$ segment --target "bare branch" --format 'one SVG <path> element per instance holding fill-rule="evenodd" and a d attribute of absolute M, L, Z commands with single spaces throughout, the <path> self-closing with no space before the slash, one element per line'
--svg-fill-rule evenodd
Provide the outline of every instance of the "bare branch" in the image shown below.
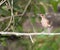
<path fill-rule="evenodd" d="M 12 16 L 10 16 L 10 20 L 7 27 L 2 31 L 6 31 L 9 27 L 12 21 Z M 12 8 L 10 4 L 10 8 L 11 7 L 10 9 Z M 11 11 L 12 11 L 13 10 L 11 10 Z"/>
<path fill-rule="evenodd" d="M 11 32 L 0 32 L 0 34 L 5 35 L 14 35 L 19 36 L 23 35 L 27 36 L 38 35 L 60 35 L 59 33 L 23 33 Z"/>
<path fill-rule="evenodd" d="M 7 1 L 5 0 L 3 2 L 3 0 L 0 2 L 0 6 L 5 2 Z"/>
<path fill-rule="evenodd" d="M 27 9 L 31 2 L 31 0 L 29 0 L 22 14 L 22 17 L 24 15 Z"/>
<path fill-rule="evenodd" d="M 13 0 L 11 0 L 11 14 L 13 25 L 12 31 L 13 30 L 14 32 L 14 23 L 15 25 L 14 18 L 13 7 Z"/>
<path fill-rule="evenodd" d="M 0 23 L 1 22 L 5 20 L 11 18 L 9 17 L 1 17 L 0 19 Z"/>

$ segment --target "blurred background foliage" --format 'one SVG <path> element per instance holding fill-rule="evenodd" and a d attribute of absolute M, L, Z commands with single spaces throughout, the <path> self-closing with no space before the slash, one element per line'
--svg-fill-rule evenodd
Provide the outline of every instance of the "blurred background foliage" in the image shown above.
<path fill-rule="evenodd" d="M 40 2 L 43 2 L 45 6 L 48 4 L 48 5 L 52 5 L 53 10 L 54 12 L 57 13 L 57 5 L 60 3 L 60 0 L 48 0 L 48 1 L 47 0 L 32 0 L 29 5 L 28 5 L 29 0 L 15 0 L 13 1 L 13 13 L 15 17 L 14 17 L 14 30 L 15 32 L 35 32 L 33 31 L 33 26 L 36 32 L 41 32 L 42 31 L 41 25 L 40 25 L 40 20 L 41 20 L 41 18 L 37 16 L 37 14 L 42 13 L 42 14 L 45 14 L 46 13 L 46 8 L 44 8 L 44 6 L 40 4 Z M 7 0 L 5 3 L 2 4 L 2 5 L 0 6 L 0 19 L 1 17 L 10 17 L 11 16 L 11 7 L 12 7 L 11 0 Z M 10 26 L 6 29 L 7 26 L 9 25 L 10 18 L 3 21 L 0 21 L 0 31 L 4 31 L 4 29 L 6 29 L 5 31 L 13 31 L 13 28 L 12 27 L 13 27 L 13 22 L 11 21 Z M 51 32 L 60 32 L 60 29 L 57 30 L 56 28 L 56 31 L 55 30 Z M 30 16 L 30 20 L 28 20 Z M 23 15 L 21 16 L 21 14 Z M 31 23 L 33 24 L 31 25 Z M 30 27 L 32 27 L 31 29 Z M 29 21 L 29 22 L 26 21 Z M 47 7 L 49 7 L 47 6 Z M 24 11 L 26 11 L 24 12 Z M 32 20 L 30 21 L 30 20 Z M 34 25 L 32 26 L 32 25 Z M 2 0 L 1 0 L 2 1 Z M 3 18 L 2 18 L 3 19 Z M 8 22 L 7 21 L 8 21 Z M 30 22 L 30 23 L 29 22 Z M 2 28 L 2 29 L 1 28 Z M 59 31 L 58 31 L 59 30 Z"/>
<path fill-rule="evenodd" d="M 24 14 L 23 13 L 25 9 L 27 4 L 28 4 L 29 0 L 14 0 L 13 3 L 14 1 L 13 8 L 14 15 L 16 15 L 14 18 L 14 23 L 15 21 L 14 26 L 14 32 L 22 32 L 20 33 L 25 32 L 34 32 L 33 28 L 34 26 L 35 31 L 39 32 L 43 31 L 42 30 L 40 23 L 41 18 L 36 16 L 38 15 L 36 14 L 40 13 L 45 14 L 45 8 L 41 5 L 38 3 L 43 2 L 44 4 L 48 3 L 46 4 L 51 4 L 53 6 L 53 10 L 56 14 L 57 10 L 57 6 L 59 2 L 60 4 L 60 0 L 31 0 L 31 2 L 29 6 L 27 8 L 26 12 Z M 33 45 L 29 39 L 29 37 L 25 36 L 16 37 L 15 35 L 15 37 L 18 39 L 12 38 L 16 40 L 12 41 L 14 40 L 11 40 L 10 36 L 7 36 L 7 37 L 3 35 L 2 37 L 0 34 L 0 50 L 60 50 L 60 36 L 56 35 L 54 36 L 50 35 L 52 36 L 48 35 L 50 36 L 45 35 L 33 36 L 34 43 Z M 11 6 L 11 0 L 7 0 L 5 3 L 0 6 L 0 20 L 3 16 L 5 18 L 6 17 L 10 17 L 11 15 L 11 8 L 12 4 Z M 10 18 L 9 19 L 2 21 L 0 21 L 0 31 L 4 31 L 4 30 L 7 26 L 9 24 Z M 6 31 L 13 31 L 13 22 L 12 22 L 9 27 Z M 56 28 L 58 29 L 54 29 L 52 32 L 56 33 L 57 31 L 59 33 L 60 32 L 60 28 Z M 22 13 L 23 15 L 21 16 Z"/>
<path fill-rule="evenodd" d="M 25 36 L 18 37 L 20 38 L 16 37 L 14 40 L 9 37 L 11 36 L 2 36 L 0 39 L 0 49 L 3 50 L 60 50 L 60 36 L 58 35 L 37 35 L 39 36 L 34 36 L 33 41 L 34 39 L 34 43 L 31 43 L 31 42 L 28 37 L 28 36 L 23 37 Z M 3 37 L 3 38 L 2 39 L 2 37 Z M 8 37 L 8 38 L 7 39 L 7 37 Z M 17 38 L 17 39 L 16 40 L 16 38 Z"/>

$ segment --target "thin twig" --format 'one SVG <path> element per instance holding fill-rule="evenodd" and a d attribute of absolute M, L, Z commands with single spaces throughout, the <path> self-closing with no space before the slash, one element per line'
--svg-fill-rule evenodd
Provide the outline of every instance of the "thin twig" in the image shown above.
<path fill-rule="evenodd" d="M 31 21 L 31 19 L 29 15 L 29 20 L 32 27 L 34 33 L 36 33 L 36 31 Z M 31 35 L 29 36 L 32 43 L 34 43 L 34 42 Z"/>
<path fill-rule="evenodd" d="M 2 31 L 6 31 L 9 27 L 12 21 L 12 17 L 11 17 L 7 27 Z"/>
<path fill-rule="evenodd" d="M 1 17 L 0 20 L 0 22 L 4 22 L 3 21 L 8 19 L 12 17 L 10 16 L 4 16 L 6 17 Z M 19 16 L 17 17 L 22 17 L 22 14 L 17 14 L 19 15 L 13 15 L 14 17 Z M 26 13 L 26 17 L 27 16 L 30 14 Z M 33 16 L 35 14 L 30 15 Z M 37 17 L 38 17 L 38 16 L 37 15 Z"/>
<path fill-rule="evenodd" d="M 27 9 L 31 2 L 31 0 L 29 0 L 28 4 L 27 4 L 23 13 L 21 14 L 24 15 Z M 29 35 L 31 42 L 34 43 L 34 42 L 31 35 Z"/>
<path fill-rule="evenodd" d="M 9 17 L 1 17 L 0 20 L 0 22 L 5 21 L 5 20 L 11 18 Z"/>
<path fill-rule="evenodd" d="M 6 3 L 7 9 L 11 9 L 10 5 L 9 0 L 6 0 L 5 5 Z"/>
<path fill-rule="evenodd" d="M 42 2 L 40 2 L 40 6 L 41 5 L 44 7 L 45 11 L 46 14 L 48 11 L 47 6 Z"/>
<path fill-rule="evenodd" d="M 29 0 L 22 14 L 22 17 L 24 15 L 27 10 L 27 9 L 31 2 L 31 0 Z M 29 36 L 32 43 L 34 42 L 31 35 Z"/>
<path fill-rule="evenodd" d="M 14 23 L 15 25 L 14 18 L 13 7 L 13 0 L 11 0 L 11 13 L 13 25 L 13 29 L 12 27 L 13 31 L 14 33 Z"/>
<path fill-rule="evenodd" d="M 7 27 L 2 31 L 6 31 L 9 27 L 12 21 L 12 16 L 10 16 L 10 20 Z M 8 2 L 10 3 L 9 0 Z M 11 7 L 11 5 L 9 6 Z M 10 9 L 11 9 L 12 8 L 10 8 Z"/>
<path fill-rule="evenodd" d="M 52 4 L 45 3 L 46 6 L 47 6 L 47 10 L 48 10 L 47 15 L 48 13 L 54 13 L 54 8 L 53 7 Z M 49 8 L 51 8 L 49 9 Z M 50 12 L 49 11 L 50 10 Z M 51 9 L 51 10 L 50 9 Z"/>
<path fill-rule="evenodd" d="M 5 0 L 3 2 L 3 0 L 0 2 L 0 6 L 5 2 L 7 1 Z"/>
<path fill-rule="evenodd" d="M 34 33 L 36 33 L 36 31 L 31 21 L 31 19 L 29 15 L 29 20 L 32 27 Z M 29 36 L 32 43 L 34 43 L 34 42 L 31 35 Z"/>
<path fill-rule="evenodd" d="M 32 37 L 32 35 L 29 35 L 31 42 L 34 43 L 34 41 Z"/>
<path fill-rule="evenodd" d="M 26 6 L 25 7 L 25 8 L 22 14 L 21 15 L 20 19 L 18 20 L 20 21 L 23 15 L 26 13 L 27 9 L 31 2 L 31 0 L 29 0 Z"/>
<path fill-rule="evenodd" d="M 22 17 L 24 15 L 27 10 L 27 9 L 31 2 L 31 0 L 29 0 L 22 14 Z"/>
<path fill-rule="evenodd" d="M 54 10 L 53 6 L 50 4 L 44 3 L 48 6 L 49 6 Z"/>
<path fill-rule="evenodd" d="M 11 6 L 9 0 L 7 0 L 8 5 L 11 9 Z"/>
<path fill-rule="evenodd" d="M 2 17 L 0 18 L 0 22 L 1 22 L 10 18 L 12 16 L 5 16 L 7 17 Z M 60 12 L 59 14 L 57 13 L 53 13 L 54 16 L 60 16 Z M 22 14 L 17 14 L 19 15 L 13 15 L 15 18 L 17 16 L 22 17 Z M 32 12 L 31 18 L 34 14 Z M 28 16 L 28 13 L 26 13 L 26 16 Z M 37 16 L 35 17 L 40 17 L 38 16 Z"/>

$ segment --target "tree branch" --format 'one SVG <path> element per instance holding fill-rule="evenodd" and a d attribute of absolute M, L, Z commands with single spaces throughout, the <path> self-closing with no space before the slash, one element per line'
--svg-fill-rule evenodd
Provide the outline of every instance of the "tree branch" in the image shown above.
<path fill-rule="evenodd" d="M 5 2 L 7 1 L 5 0 L 3 2 L 3 0 L 0 2 L 0 6 Z"/>
<path fill-rule="evenodd" d="M 11 32 L 0 32 L 1 35 L 13 35 L 20 36 L 24 35 L 27 36 L 38 35 L 60 35 L 60 33 L 23 33 Z"/>

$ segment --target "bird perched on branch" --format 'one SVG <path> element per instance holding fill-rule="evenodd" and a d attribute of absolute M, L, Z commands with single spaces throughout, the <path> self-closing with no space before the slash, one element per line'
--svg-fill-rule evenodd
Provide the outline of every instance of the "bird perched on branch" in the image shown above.
<path fill-rule="evenodd" d="M 41 24 L 44 29 L 48 31 L 46 32 L 50 32 L 51 31 L 50 26 L 51 28 L 51 23 L 50 25 L 49 21 L 44 14 L 38 14 L 41 18 Z"/>
<path fill-rule="evenodd" d="M 50 27 L 52 25 L 49 24 L 49 20 L 44 16 L 46 15 L 40 14 L 40 16 L 42 19 L 41 18 L 41 23 L 44 28 Z"/>

